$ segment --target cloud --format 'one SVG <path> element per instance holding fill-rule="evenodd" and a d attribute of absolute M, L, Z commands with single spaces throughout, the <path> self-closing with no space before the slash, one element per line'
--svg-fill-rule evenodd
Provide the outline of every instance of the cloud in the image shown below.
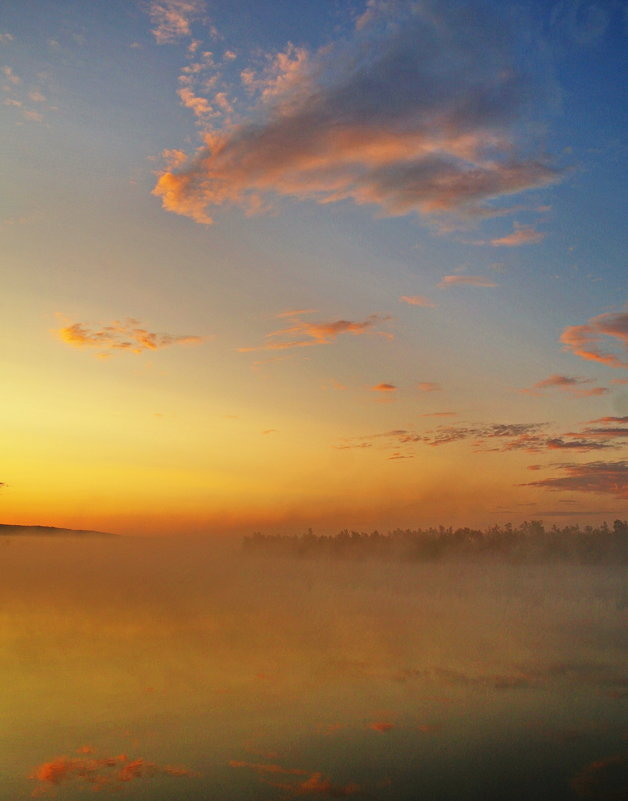
<path fill-rule="evenodd" d="M 4 66 L 2 69 L 2 73 L 4 76 L 6 81 L 8 81 L 8 84 L 15 86 L 21 84 L 21 79 L 13 70 L 10 66 Z"/>
<path fill-rule="evenodd" d="M 278 774 L 287 775 L 295 775 L 304 776 L 308 775 L 308 771 L 302 769 L 290 768 L 286 768 L 276 764 L 270 763 L 253 763 L 245 761 L 232 760 L 228 763 L 232 767 L 251 769 L 260 775 L 274 775 Z"/>
<path fill-rule="evenodd" d="M 480 287 L 495 287 L 498 285 L 487 277 L 481 276 L 451 275 L 446 275 L 441 280 L 437 286 L 442 289 L 457 285 L 466 285 Z"/>
<path fill-rule="evenodd" d="M 403 295 L 405 296 L 401 296 L 399 300 L 408 304 L 416 306 L 433 308 L 437 305 L 427 298 L 423 296 L 407 296 Z"/>
<path fill-rule="evenodd" d="M 472 438 L 476 449 L 484 449 L 488 445 L 490 450 L 500 450 L 504 451 L 524 449 L 529 450 L 539 449 L 542 439 L 539 432 L 547 424 L 541 423 L 527 423 L 507 424 L 493 423 L 462 426 L 441 426 L 432 432 L 428 432 L 426 439 L 431 446 L 438 446 Z M 499 440 L 499 444 L 495 444 L 494 440 Z"/>
<path fill-rule="evenodd" d="M 592 383 L 592 379 L 588 379 L 580 377 L 573 377 L 556 374 L 552 374 L 551 376 L 536 383 L 532 387 L 520 390 L 524 393 L 536 396 L 540 396 L 544 390 L 558 389 L 574 397 L 578 398 L 596 396 L 602 395 L 608 393 L 608 389 L 604 387 L 594 387 L 587 389 L 581 389 L 580 385 Z"/>
<path fill-rule="evenodd" d="M 148 10 L 152 23 L 155 27 L 151 30 L 158 44 L 167 44 L 176 42 L 185 37 L 191 35 L 191 22 L 202 14 L 205 8 L 203 0 L 153 0 L 149 3 Z"/>
<path fill-rule="evenodd" d="M 338 320 L 329 322 L 313 323 L 299 319 L 298 315 L 305 312 L 294 312 L 295 316 L 290 318 L 291 325 L 287 328 L 280 329 L 266 335 L 266 339 L 272 339 L 279 336 L 279 341 L 271 341 L 258 346 L 237 348 L 239 352 L 252 352 L 266 350 L 283 350 L 300 347 L 305 347 L 332 344 L 340 335 L 347 334 L 357 336 L 369 333 L 374 333 L 391 339 L 393 335 L 388 333 L 372 330 L 378 322 L 387 321 L 388 317 L 375 314 L 371 315 L 365 320 L 360 322 L 344 320 Z M 279 317 L 286 317 L 289 313 L 285 313 Z"/>
<path fill-rule="evenodd" d="M 560 340 L 564 345 L 564 350 L 570 351 L 586 360 L 596 361 L 615 368 L 628 368 L 628 359 L 623 359 L 611 352 L 603 350 L 599 347 L 601 342 L 607 342 L 602 337 L 608 337 L 611 341 L 616 340 L 624 352 L 628 351 L 628 312 L 617 312 L 601 314 L 590 319 L 586 324 L 567 327 L 561 335 Z"/>
<path fill-rule="evenodd" d="M 0 44 L 6 44 L 14 40 L 14 36 L 11 34 L 7 32 L 3 33 L 0 33 Z"/>
<path fill-rule="evenodd" d="M 151 332 L 141 327 L 139 321 L 132 318 L 120 321 L 115 321 L 100 328 L 89 328 L 85 323 L 75 323 L 62 327 L 56 332 L 60 339 L 67 344 L 76 347 L 94 347 L 103 348 L 101 356 L 109 356 L 111 350 L 124 350 L 137 354 L 148 350 L 152 351 L 173 345 L 193 345 L 202 343 L 207 337 L 189 335 L 179 336 L 163 333 Z"/>
<path fill-rule="evenodd" d="M 623 428 L 621 424 L 624 418 L 611 418 L 612 421 L 619 421 L 619 425 L 599 427 L 586 426 L 582 431 L 557 433 L 547 431 L 548 423 L 470 423 L 454 425 L 444 425 L 422 432 L 406 429 L 395 429 L 375 434 L 345 439 L 337 448 L 342 449 L 376 447 L 381 450 L 394 452 L 389 458 L 411 458 L 413 446 L 420 443 L 434 447 L 469 441 L 474 453 L 523 451 L 530 453 L 542 453 L 560 450 L 584 453 L 622 447 L 628 434 L 628 428 Z M 421 416 L 448 416 L 456 413 L 439 412 Z M 541 469 L 538 465 L 533 469 Z"/>
<path fill-rule="evenodd" d="M 442 389 L 441 385 L 437 383 L 429 382 L 422 382 L 418 384 L 419 391 L 427 393 L 437 391 L 441 391 Z"/>
<path fill-rule="evenodd" d="M 593 799 L 600 801 L 620 801 L 628 796 L 628 753 L 624 753 L 597 760 L 584 767 L 571 781 L 571 787 L 580 798 Z"/>
<path fill-rule="evenodd" d="M 244 89 L 250 93 L 250 108 L 237 124 L 226 124 L 204 135 L 204 145 L 184 169 L 163 171 L 153 191 L 166 209 L 208 225 L 213 220 L 207 209 L 236 205 L 253 214 L 265 208 L 274 195 L 326 203 L 347 200 L 376 206 L 387 215 L 414 213 L 443 219 L 480 218 L 505 212 L 491 207 L 491 201 L 556 182 L 562 175 L 528 137 L 526 123 L 547 100 L 547 74 L 529 65 L 543 62 L 541 51 L 523 56 L 507 8 L 496 14 L 496 6 L 478 1 L 471 15 L 463 14 L 454 0 L 395 1 L 373 4 L 353 33 L 312 52 L 289 45 L 286 50 L 269 56 L 261 72 L 246 67 L 240 74 Z M 196 3 L 153 3 L 157 41 L 170 41 L 189 31 L 189 16 L 196 12 Z"/>
<path fill-rule="evenodd" d="M 397 390 L 396 386 L 389 383 L 380 383 L 371 387 L 371 391 L 382 392 L 386 393 L 387 392 L 393 392 Z"/>
<path fill-rule="evenodd" d="M 360 785 L 353 783 L 342 785 L 335 784 L 320 772 L 313 772 L 296 768 L 285 768 L 276 764 L 263 764 L 232 760 L 229 764 L 233 767 L 243 767 L 253 770 L 264 783 L 285 791 L 294 797 L 303 796 L 327 796 L 331 798 L 339 798 L 351 796 L 361 791 Z M 306 777 L 289 780 L 279 780 L 283 776 Z"/>
<path fill-rule="evenodd" d="M 105 758 L 67 757 L 58 757 L 35 768 L 30 778 L 38 782 L 32 795 L 37 796 L 46 794 L 63 784 L 71 783 L 88 787 L 96 791 L 104 788 L 117 789 L 121 784 L 136 780 L 162 776 L 181 777 L 198 775 L 184 767 L 168 765 L 160 766 L 155 763 L 139 758 L 132 759 L 123 754 L 118 756 Z M 83 753 L 91 753 L 92 749 Z"/>
<path fill-rule="evenodd" d="M 566 475 L 528 483 L 523 485 L 543 488 L 554 491 L 567 491 L 584 492 L 600 494 L 609 494 L 620 500 L 628 500 L 628 461 L 618 461 L 614 462 L 591 462 L 580 464 L 572 463 L 557 465 Z"/>
<path fill-rule="evenodd" d="M 351 796 L 361 792 L 361 786 L 355 783 L 351 783 L 344 785 L 333 784 L 331 780 L 327 778 L 320 772 L 316 772 L 311 774 L 305 781 L 294 784 L 286 783 L 278 783 L 274 786 L 292 793 L 296 796 L 327 796 L 331 798 L 342 798 Z"/>
<path fill-rule="evenodd" d="M 545 443 L 545 447 L 549 450 L 574 450 L 578 452 L 585 452 L 615 447 L 613 444 L 604 441 L 583 439 L 565 440 L 559 437 L 548 439 Z"/>
<path fill-rule="evenodd" d="M 611 439 L 618 438 L 628 437 L 628 428 L 614 427 L 605 427 L 603 428 L 587 428 L 582 431 L 581 434 Z M 621 421 L 625 418 L 616 418 Z M 576 434 L 571 436 L 577 436 Z"/>
<path fill-rule="evenodd" d="M 503 237 L 490 240 L 489 244 L 495 247 L 518 247 L 523 245 L 540 243 L 545 238 L 546 234 L 538 231 L 532 226 L 523 226 L 515 223 L 514 228 L 515 230 L 510 234 Z"/>
<path fill-rule="evenodd" d="M 386 733 L 395 728 L 395 724 L 388 722 L 373 722 L 369 724 L 369 728 L 375 731 L 382 733 Z"/>
<path fill-rule="evenodd" d="M 442 411 L 438 412 L 425 413 L 421 414 L 421 417 L 449 417 L 456 416 L 458 413 L 451 411 Z"/>

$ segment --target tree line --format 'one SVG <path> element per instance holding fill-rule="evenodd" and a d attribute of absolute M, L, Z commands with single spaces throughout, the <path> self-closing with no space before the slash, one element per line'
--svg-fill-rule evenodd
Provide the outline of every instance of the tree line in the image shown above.
<path fill-rule="evenodd" d="M 497 559 L 514 562 L 568 561 L 583 563 L 611 563 L 628 564 L 628 521 L 617 520 L 610 526 L 605 522 L 598 527 L 576 525 L 546 529 L 541 521 L 532 520 L 515 527 L 510 524 L 496 525 L 486 529 L 433 527 L 425 529 L 396 529 L 387 533 L 350 531 L 346 528 L 335 535 L 315 535 L 311 529 L 301 535 L 276 535 L 257 532 L 243 539 L 243 552 L 259 556 L 348 559 L 380 559 L 396 561 L 424 561 L 461 558 L 468 559 Z"/>

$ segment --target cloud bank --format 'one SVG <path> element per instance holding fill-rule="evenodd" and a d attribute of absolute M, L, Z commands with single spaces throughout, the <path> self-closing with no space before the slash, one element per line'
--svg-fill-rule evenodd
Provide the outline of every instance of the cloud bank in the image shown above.
<path fill-rule="evenodd" d="M 183 168 L 164 170 L 153 191 L 166 209 L 205 224 L 213 222 L 209 209 L 237 205 L 252 214 L 264 209 L 275 195 L 328 203 L 349 199 L 358 204 L 371 204 L 387 215 L 417 214 L 451 221 L 502 214 L 491 206 L 491 201 L 550 184 L 562 174 L 524 133 L 534 108 L 544 105 L 547 83 L 528 66 L 535 60 L 515 35 L 506 7 L 486 1 L 463 7 L 452 0 L 381 0 L 370 3 L 351 34 L 313 52 L 291 46 L 269 58 L 266 69 L 241 71 L 242 88 L 251 95 L 251 112 L 242 120 L 205 133 L 203 146 Z M 154 4 L 157 41 L 167 41 L 189 30 L 188 19 L 197 4 L 181 0 Z"/>
<path fill-rule="evenodd" d="M 620 500 L 628 500 L 628 461 L 623 460 L 612 462 L 591 462 L 580 464 L 571 463 L 558 465 L 565 475 L 527 483 L 523 486 L 533 486 L 555 491 L 571 491 L 604 494 L 609 494 Z"/>
<path fill-rule="evenodd" d="M 434 447 L 469 441 L 474 453 L 505 452 L 520 451 L 530 453 L 547 453 L 559 450 L 581 453 L 623 448 L 628 434 L 625 417 L 607 417 L 588 423 L 581 431 L 549 432 L 547 423 L 471 423 L 455 425 L 442 425 L 426 431 L 418 431 L 410 429 L 395 429 L 376 434 L 347 438 L 334 447 L 340 449 L 369 448 L 375 446 L 382 451 L 393 451 L 398 454 L 401 447 L 406 456 L 413 455 L 417 443 Z M 444 411 L 434 415 L 441 416 L 452 414 Z M 594 426 L 599 422 L 612 424 L 603 426 Z"/>

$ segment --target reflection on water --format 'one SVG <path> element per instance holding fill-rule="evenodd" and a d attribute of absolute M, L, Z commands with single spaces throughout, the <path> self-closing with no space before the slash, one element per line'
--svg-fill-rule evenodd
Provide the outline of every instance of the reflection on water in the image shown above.
<path fill-rule="evenodd" d="M 628 749 L 625 586 L 626 568 L 601 566 L 353 563 L 247 559 L 236 547 L 194 542 L 116 540 L 92 542 L 11 538 L 0 542 L 0 596 L 2 716 L 2 797 L 13 800 L 38 795 L 72 801 L 93 797 L 93 791 L 128 799 L 249 801 L 310 797 L 448 801 L 625 799 Z"/>

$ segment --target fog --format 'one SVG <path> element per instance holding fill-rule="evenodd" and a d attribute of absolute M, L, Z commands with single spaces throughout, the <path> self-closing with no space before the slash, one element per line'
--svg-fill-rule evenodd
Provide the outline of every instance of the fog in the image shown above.
<path fill-rule="evenodd" d="M 628 703 L 626 565 L 473 563 L 273 558 L 255 558 L 235 543 L 166 539 L 7 538 L 0 541 L 0 613 L 5 726 L 0 731 L 5 764 L 0 783 L 6 798 L 25 799 L 34 794 L 70 800 L 92 798 L 94 790 L 130 799 L 259 800 L 300 797 L 445 800 L 625 798 Z"/>

